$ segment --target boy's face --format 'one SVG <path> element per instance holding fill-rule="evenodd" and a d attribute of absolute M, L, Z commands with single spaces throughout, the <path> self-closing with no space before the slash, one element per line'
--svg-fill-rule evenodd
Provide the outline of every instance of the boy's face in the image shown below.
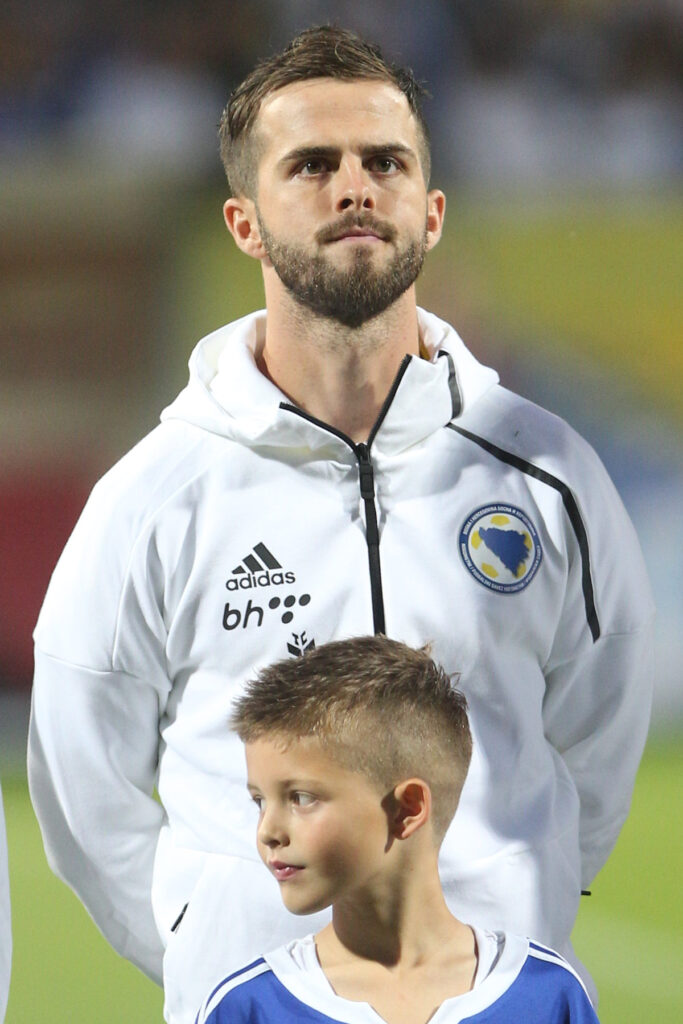
<path fill-rule="evenodd" d="M 266 738 L 246 744 L 248 788 L 259 809 L 257 843 L 260 855 L 278 882 L 285 907 L 295 914 L 313 913 L 376 881 L 385 866 L 390 837 L 389 823 L 382 805 L 384 793 L 363 775 L 346 769 L 331 759 L 314 738 L 295 741 L 287 748 Z"/>

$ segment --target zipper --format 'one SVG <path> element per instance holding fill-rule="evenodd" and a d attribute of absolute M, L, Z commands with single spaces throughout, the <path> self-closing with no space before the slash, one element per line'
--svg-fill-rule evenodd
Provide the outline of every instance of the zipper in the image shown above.
<path fill-rule="evenodd" d="M 379 532 L 375 500 L 374 471 L 370 456 L 370 442 L 357 444 L 344 433 L 307 413 L 291 403 L 281 402 L 280 407 L 324 429 L 344 442 L 354 453 L 358 461 L 360 494 L 364 503 L 366 523 L 366 542 L 368 549 L 368 559 L 373 617 L 374 634 L 385 633 L 385 620 L 379 548 Z"/>
<path fill-rule="evenodd" d="M 281 402 L 279 407 L 298 415 L 339 438 L 352 449 L 358 461 L 360 493 L 365 509 L 366 535 L 373 616 L 373 626 L 375 634 L 385 634 L 385 618 L 379 546 L 380 541 L 376 506 L 375 501 L 374 470 L 370 456 L 370 447 L 392 403 L 401 381 L 411 362 L 411 355 L 405 355 L 369 436 L 367 443 L 356 443 L 344 433 L 288 402 Z"/>
<path fill-rule="evenodd" d="M 365 505 L 366 530 L 373 615 L 374 634 L 385 634 L 385 620 L 379 546 L 379 533 L 375 500 L 374 471 L 370 456 L 369 446 L 365 443 L 358 443 L 354 448 L 359 466 L 360 493 Z"/>

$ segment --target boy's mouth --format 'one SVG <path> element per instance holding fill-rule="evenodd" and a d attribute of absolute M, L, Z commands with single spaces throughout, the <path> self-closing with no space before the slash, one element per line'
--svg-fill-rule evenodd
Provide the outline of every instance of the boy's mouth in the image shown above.
<path fill-rule="evenodd" d="M 285 881 L 291 878 L 302 870 L 303 868 L 278 861 L 269 861 L 268 866 L 278 882 Z"/>

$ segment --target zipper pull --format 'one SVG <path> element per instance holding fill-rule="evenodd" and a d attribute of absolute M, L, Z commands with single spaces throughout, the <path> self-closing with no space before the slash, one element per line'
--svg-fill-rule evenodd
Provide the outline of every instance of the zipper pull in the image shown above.
<path fill-rule="evenodd" d="M 359 465 L 360 489 L 361 496 L 365 501 L 374 499 L 375 495 L 374 482 L 374 474 L 368 447 L 366 443 L 359 443 L 356 447 L 357 456 Z"/>

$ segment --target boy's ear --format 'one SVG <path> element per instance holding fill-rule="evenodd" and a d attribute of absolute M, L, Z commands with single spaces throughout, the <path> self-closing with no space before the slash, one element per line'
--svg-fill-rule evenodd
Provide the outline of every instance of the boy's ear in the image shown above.
<path fill-rule="evenodd" d="M 406 839 L 427 823 L 431 817 L 432 801 L 430 788 L 424 780 L 413 778 L 400 783 L 394 788 L 393 797 L 392 834 L 398 839 Z"/>

